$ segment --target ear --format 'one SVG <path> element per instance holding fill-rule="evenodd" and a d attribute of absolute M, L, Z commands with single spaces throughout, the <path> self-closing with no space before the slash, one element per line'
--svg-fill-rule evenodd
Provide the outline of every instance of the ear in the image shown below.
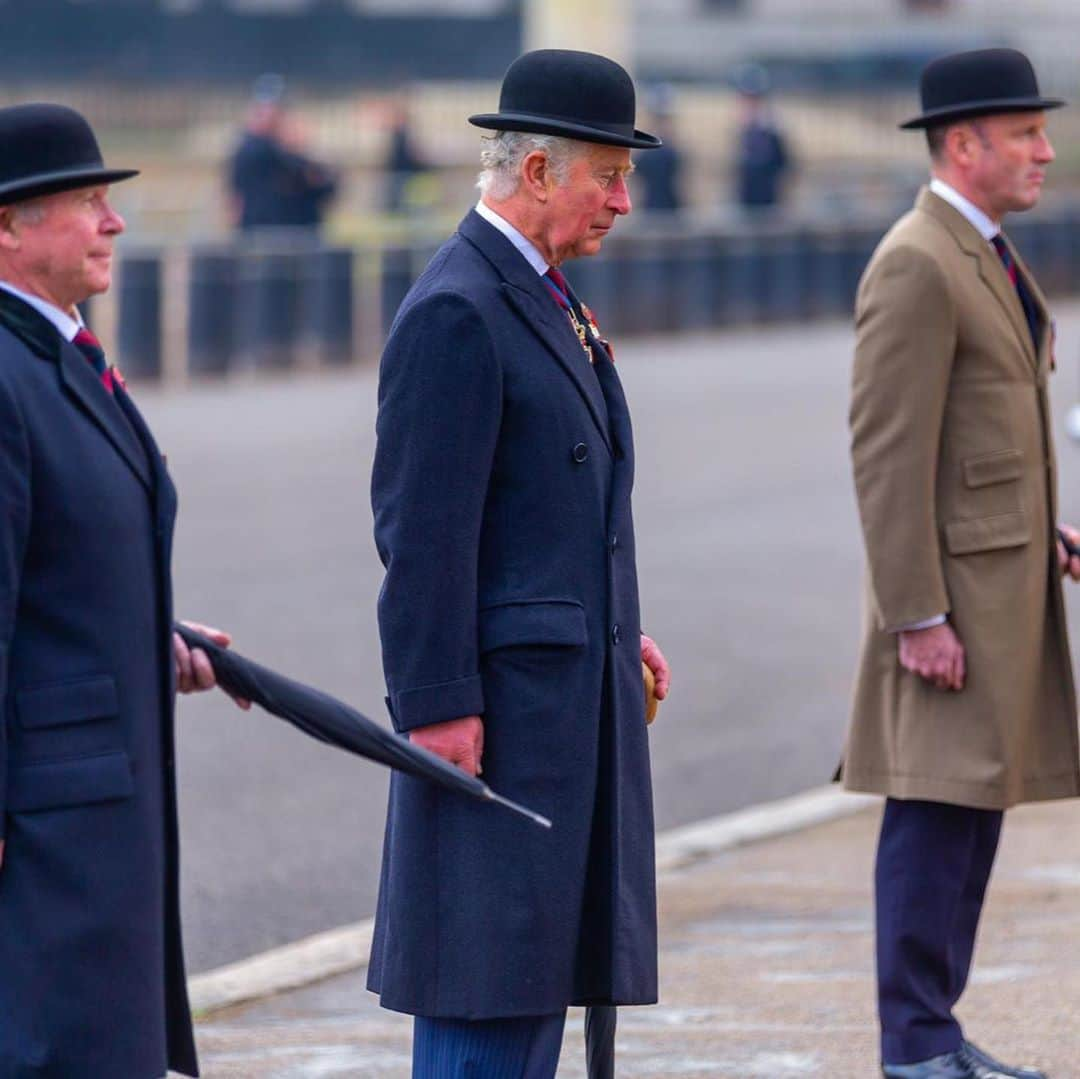
<path fill-rule="evenodd" d="M 945 138 L 946 156 L 960 165 L 967 166 L 971 164 L 979 141 L 977 134 L 968 123 L 960 123 L 954 125 L 947 130 Z"/>
<path fill-rule="evenodd" d="M 551 168 L 547 154 L 541 150 L 534 150 L 527 155 L 522 162 L 521 169 L 522 184 L 538 202 L 545 203 L 548 199 L 551 189 L 555 186 Z"/>
<path fill-rule="evenodd" d="M 2 205 L 0 209 L 0 250 L 15 251 L 20 248 L 19 232 L 14 208 L 9 205 Z"/>

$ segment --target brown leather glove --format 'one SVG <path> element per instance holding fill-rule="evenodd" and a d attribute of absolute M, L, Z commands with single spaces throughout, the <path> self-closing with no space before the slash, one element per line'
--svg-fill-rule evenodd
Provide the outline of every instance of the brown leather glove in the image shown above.
<path fill-rule="evenodd" d="M 655 695 L 655 679 L 652 671 L 646 663 L 642 662 L 642 668 L 645 696 L 645 719 L 647 726 L 653 722 L 657 714 L 659 702 Z"/>

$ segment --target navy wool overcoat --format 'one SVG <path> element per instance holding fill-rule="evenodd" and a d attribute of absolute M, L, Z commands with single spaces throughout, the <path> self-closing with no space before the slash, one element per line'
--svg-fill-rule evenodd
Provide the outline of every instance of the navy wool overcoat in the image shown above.
<path fill-rule="evenodd" d="M 8 1079 L 159 1079 L 168 1068 L 195 1075 L 196 1063 L 181 954 L 173 735 L 173 677 L 169 562 L 176 497 L 153 439 L 123 388 L 111 399 L 84 356 L 30 306 L 0 290 L 0 702 L 0 810 L 6 844 L 0 875 L 0 1075 Z"/>
<path fill-rule="evenodd" d="M 494 788 L 552 818 L 550 832 L 497 808 L 467 801 L 414 778 L 393 775 L 369 986 L 388 1008 L 420 1015 L 471 1019 L 553 1013 L 572 1003 L 645 1004 L 657 999 L 653 817 L 640 655 L 640 630 L 631 503 L 633 451 L 629 416 L 613 363 L 594 343 L 595 369 L 544 282 L 509 241 L 472 211 L 415 284 L 395 319 L 382 361 L 372 490 L 377 548 L 387 571 L 378 606 L 389 706 L 398 731 L 477 713 L 484 720 L 483 776 Z"/>

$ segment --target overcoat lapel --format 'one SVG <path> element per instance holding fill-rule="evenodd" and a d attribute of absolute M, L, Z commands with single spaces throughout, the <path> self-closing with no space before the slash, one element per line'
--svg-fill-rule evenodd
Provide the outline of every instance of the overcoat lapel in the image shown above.
<path fill-rule="evenodd" d="M 61 382 L 65 390 L 89 416 L 147 489 L 152 492 L 153 482 L 146 459 L 133 432 L 108 396 L 96 373 L 79 350 L 63 339 L 52 323 L 29 305 L 6 291 L 0 289 L 0 321 L 35 353 L 57 365 Z"/>
<path fill-rule="evenodd" d="M 1017 290 L 1011 282 L 1003 264 L 991 245 L 961 213 L 935 194 L 924 188 L 920 193 L 916 207 L 929 213 L 944 224 L 958 245 L 975 263 L 979 277 L 1004 309 L 1033 367 L 1037 367 L 1038 358 L 1034 341 Z M 1038 331 L 1040 343 L 1045 334 L 1045 302 L 1039 298 L 1041 319 Z M 1025 272 L 1026 283 L 1031 283 L 1030 275 Z M 1015 258 L 1015 252 L 1009 241 L 1009 247 Z"/>
<path fill-rule="evenodd" d="M 583 398 L 609 452 L 613 452 L 607 421 L 604 397 L 586 356 L 566 316 L 555 303 L 537 274 L 508 240 L 474 211 L 470 211 L 459 227 L 459 233 L 480 250 L 503 279 L 502 290 L 510 305 L 541 341 L 571 379 Z"/>
<path fill-rule="evenodd" d="M 88 413 L 149 492 L 153 493 L 154 485 L 145 453 L 115 400 L 111 400 L 97 374 L 80 351 L 73 345 L 61 339 L 58 357 L 61 379 L 66 390 Z"/>
<path fill-rule="evenodd" d="M 165 468 L 164 459 L 145 421 L 124 387 L 119 385 L 115 389 L 115 399 L 139 441 L 152 471 L 156 516 L 165 536 L 170 537 L 176 510 L 176 497 L 175 490 Z"/>
<path fill-rule="evenodd" d="M 1004 238 L 1020 275 L 1035 305 L 1038 317 L 1038 364 L 1041 371 L 1049 362 L 1049 352 L 1053 344 L 1050 332 L 1051 321 L 1049 305 L 1045 296 L 1025 262 L 1016 249 L 1009 237 L 1003 233 Z"/>

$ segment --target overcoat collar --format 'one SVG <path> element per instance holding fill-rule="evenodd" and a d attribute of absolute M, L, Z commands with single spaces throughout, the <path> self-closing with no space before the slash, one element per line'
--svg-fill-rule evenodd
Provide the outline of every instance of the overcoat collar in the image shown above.
<path fill-rule="evenodd" d="M 1046 300 L 1007 236 L 1002 234 L 1037 308 L 1039 345 L 1037 350 L 1016 289 L 1011 282 L 1002 262 L 992 247 L 969 221 L 955 208 L 927 188 L 923 188 L 917 198 L 916 209 L 928 214 L 944 225 L 960 248 L 974 260 L 981 279 L 1005 310 L 1032 364 L 1037 368 L 1046 342 L 1046 330 L 1049 320 Z"/>
<path fill-rule="evenodd" d="M 607 420 L 605 402 L 596 378 L 591 371 L 580 344 L 568 320 L 553 299 L 540 277 L 508 239 L 472 209 L 458 227 L 459 234 L 479 250 L 502 279 L 502 291 L 515 311 L 538 337 L 572 380 L 584 399 L 609 452 L 613 452 Z"/>
<path fill-rule="evenodd" d="M 0 321 L 37 355 L 57 365 L 60 380 L 66 392 L 77 402 L 96 424 L 146 488 L 152 493 L 154 484 L 144 452 L 124 415 L 109 398 L 96 373 L 76 346 L 64 340 L 53 324 L 32 307 L 5 290 L 0 290 Z"/>

